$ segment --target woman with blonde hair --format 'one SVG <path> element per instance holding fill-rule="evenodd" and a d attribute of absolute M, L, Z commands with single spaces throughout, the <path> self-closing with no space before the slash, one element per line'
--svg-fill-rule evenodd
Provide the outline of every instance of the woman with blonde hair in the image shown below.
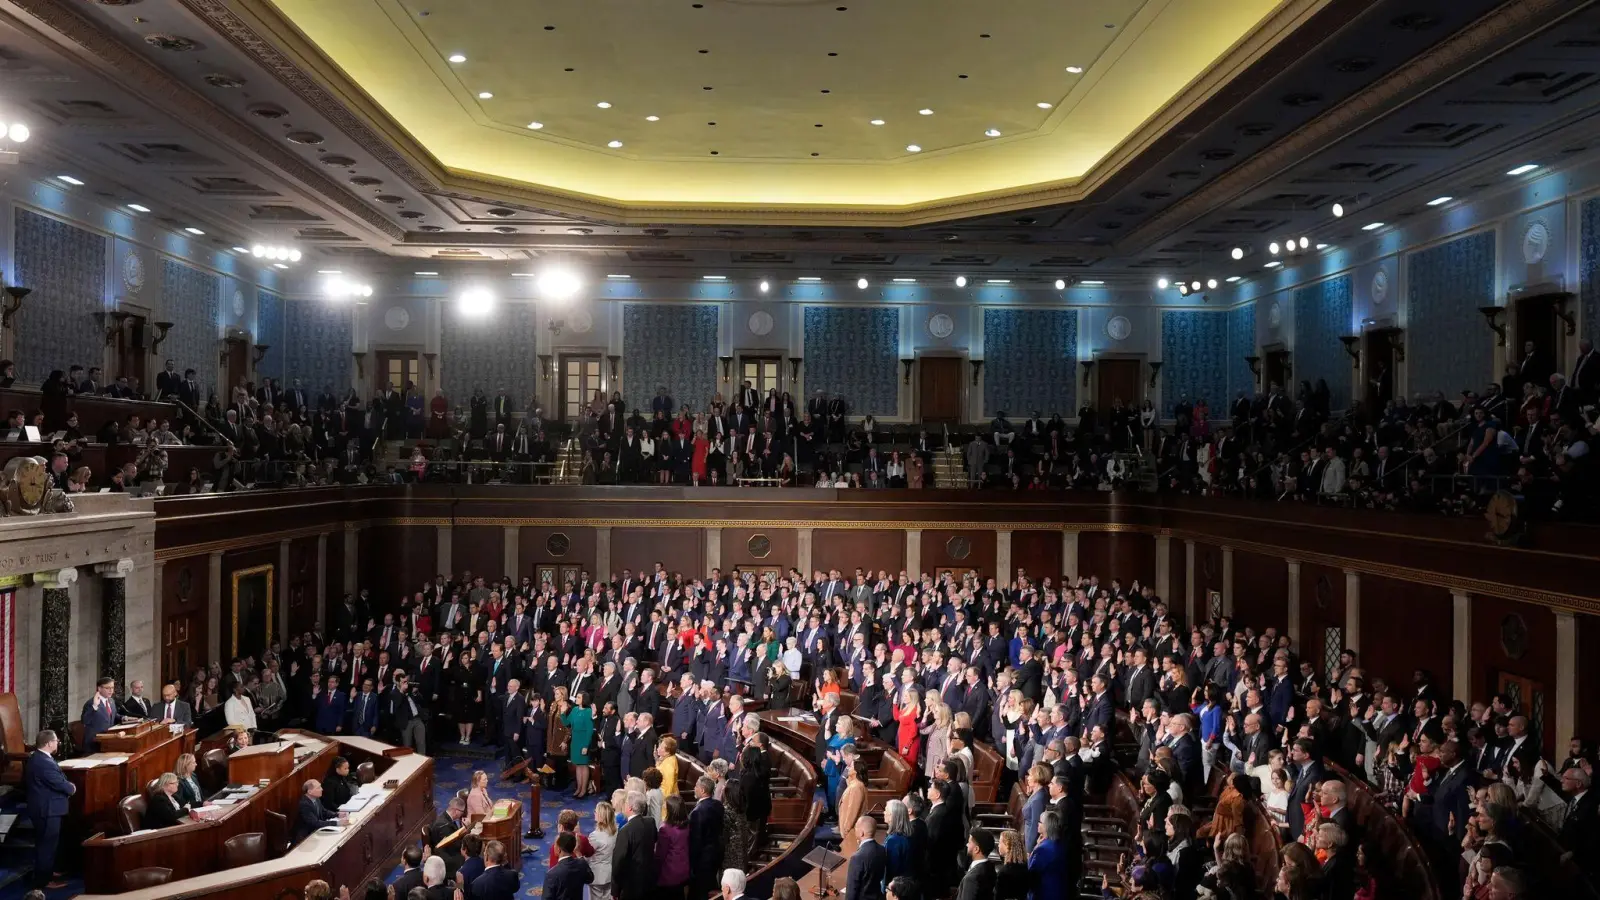
<path fill-rule="evenodd" d="M 1005 829 L 1000 834 L 997 847 L 1000 858 L 1000 864 L 996 871 L 994 900 L 1027 900 L 1031 881 L 1028 869 L 1028 852 L 1023 847 L 1023 835 L 1014 829 Z"/>
<path fill-rule="evenodd" d="M 679 794 L 678 763 L 676 756 L 678 745 L 676 738 L 672 735 L 665 735 L 658 742 L 655 749 L 656 769 L 660 772 L 662 780 L 662 789 L 665 795 L 670 796 Z"/>
<path fill-rule="evenodd" d="M 588 861 L 595 880 L 589 887 L 589 900 L 611 900 L 613 878 L 612 855 L 617 833 L 616 811 L 612 803 L 603 800 L 596 804 L 594 811 L 594 827 L 587 837 L 593 851 Z"/>
<path fill-rule="evenodd" d="M 493 802 L 488 793 L 488 776 L 485 770 L 476 770 L 472 774 L 469 784 L 469 788 L 466 800 L 468 816 L 488 816 L 493 809 Z"/>
<path fill-rule="evenodd" d="M 197 761 L 194 753 L 184 753 L 179 756 L 175 763 L 173 772 L 179 782 L 178 798 L 181 805 L 191 809 L 204 804 L 204 793 L 194 773 L 197 767 Z"/>
<path fill-rule="evenodd" d="M 922 732 L 925 738 L 926 756 L 924 772 L 929 780 L 939 777 L 942 772 L 944 760 L 950 755 L 950 739 L 953 728 L 951 708 L 930 695 L 930 715 L 931 723 L 923 727 Z"/>

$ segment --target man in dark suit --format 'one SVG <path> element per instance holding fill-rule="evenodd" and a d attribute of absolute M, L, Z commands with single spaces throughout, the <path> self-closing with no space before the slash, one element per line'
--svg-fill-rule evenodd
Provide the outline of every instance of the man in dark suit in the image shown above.
<path fill-rule="evenodd" d="M 586 886 L 593 883 L 594 876 L 592 870 L 587 862 L 575 856 L 577 845 L 576 837 L 571 833 L 561 833 L 556 837 L 555 846 L 558 857 L 557 864 L 546 873 L 544 881 L 544 896 L 550 900 L 583 900 Z"/>
<path fill-rule="evenodd" d="M 652 727 L 654 717 L 642 711 L 636 715 L 636 727 L 625 763 L 628 777 L 643 777 L 645 770 L 654 765 L 654 750 L 657 739 Z"/>
<path fill-rule="evenodd" d="M 931 897 L 943 897 L 959 874 L 957 863 L 961 856 L 960 818 L 945 801 L 946 792 L 960 789 L 941 779 L 936 779 L 928 787 L 930 806 L 927 817 L 928 841 L 926 861 L 927 868 L 927 894 Z"/>
<path fill-rule="evenodd" d="M 24 774 L 28 816 L 34 827 L 35 861 L 33 880 L 36 887 L 63 886 L 59 884 L 51 885 L 62 822 L 68 811 L 69 799 L 77 789 L 63 774 L 52 756 L 60 746 L 55 732 L 47 729 L 39 732 L 36 739 L 36 750 L 27 757 Z"/>
<path fill-rule="evenodd" d="M 424 859 L 421 848 L 412 846 L 406 849 L 402 855 L 403 872 L 393 883 L 393 889 L 396 897 L 402 898 L 407 896 L 411 888 L 423 887 L 423 872 L 422 867 Z"/>
<path fill-rule="evenodd" d="M 332 674 L 327 677 L 327 686 L 322 696 L 317 698 L 313 729 L 323 735 L 343 734 L 348 707 L 349 698 L 347 693 L 341 689 L 340 675 Z"/>
<path fill-rule="evenodd" d="M 1108 685 L 1104 676 L 1098 673 L 1091 677 L 1092 694 L 1081 720 L 1084 734 L 1089 735 L 1095 726 L 1099 726 L 1109 735 L 1111 731 L 1113 715 L 1112 700 L 1107 689 Z"/>
<path fill-rule="evenodd" d="M 471 900 L 511 900 L 518 896 L 520 887 L 520 873 L 504 865 L 507 852 L 501 842 L 491 840 L 484 845 L 483 856 L 485 867 L 483 873 L 473 880 L 465 894 Z"/>
<path fill-rule="evenodd" d="M 427 846 L 433 854 L 441 856 L 445 860 L 451 879 L 463 863 L 462 848 L 462 840 L 453 841 L 447 846 L 440 846 L 446 839 L 461 829 L 464 825 L 465 803 L 461 797 L 454 797 L 449 801 L 443 814 L 426 828 L 425 839 Z"/>
<path fill-rule="evenodd" d="M 724 807 L 721 801 L 714 799 L 715 781 L 707 775 L 697 779 L 694 787 L 695 805 L 689 815 L 689 835 L 691 882 L 691 897 L 704 897 L 717 888 L 723 854 L 723 823 Z"/>
<path fill-rule="evenodd" d="M 1291 839 L 1298 839 L 1305 827 L 1302 804 L 1315 796 L 1311 792 L 1327 778 L 1321 762 L 1314 756 L 1315 750 L 1314 742 L 1309 739 L 1297 739 L 1291 747 L 1289 755 L 1295 777 L 1291 787 L 1287 811 L 1287 821 Z"/>
<path fill-rule="evenodd" d="M 521 744 L 524 719 L 527 713 L 527 702 L 519 681 L 513 677 L 508 683 L 508 692 L 502 716 L 502 747 L 508 767 L 514 764 L 515 760 L 525 752 Z"/>
<path fill-rule="evenodd" d="M 613 889 L 617 900 L 647 900 L 655 894 L 657 870 L 655 851 L 657 825 L 649 816 L 649 802 L 644 796 L 635 794 L 629 797 L 628 820 L 617 833 L 613 847 Z"/>
<path fill-rule="evenodd" d="M 956 900 L 986 900 L 994 896 L 996 881 L 995 867 L 989 857 L 995 847 L 995 839 L 990 832 L 980 827 L 974 827 L 967 836 L 966 853 L 971 861 L 960 883 Z"/>
<path fill-rule="evenodd" d="M 863 815 L 853 825 L 855 834 L 859 842 L 856 852 L 850 859 L 848 868 L 846 896 L 852 900 L 884 900 L 883 885 L 887 869 L 887 850 L 875 840 L 876 823 L 871 816 Z M 992 887 L 987 897 L 993 897 Z"/>
<path fill-rule="evenodd" d="M 121 715 L 126 718 L 142 720 L 151 718 L 152 703 L 143 695 L 144 682 L 140 680 L 135 680 L 130 683 L 129 693 L 122 702 Z"/>
<path fill-rule="evenodd" d="M 186 702 L 178 699 L 178 688 L 172 684 L 162 685 L 162 702 L 152 711 L 152 716 L 157 719 L 163 724 L 174 724 L 191 725 L 193 721 L 191 706 Z"/>
<path fill-rule="evenodd" d="M 350 729 L 352 734 L 362 737 L 376 737 L 379 721 L 380 698 L 374 690 L 374 680 L 369 677 L 363 680 L 361 692 L 349 702 L 351 720 Z"/>
<path fill-rule="evenodd" d="M 1439 750 L 1440 765 L 1430 790 L 1431 803 L 1417 808 L 1431 810 L 1431 814 L 1425 830 L 1430 837 L 1436 859 L 1441 862 L 1452 861 L 1459 852 L 1471 813 L 1472 775 L 1460 753 L 1459 744 L 1452 739 L 1441 744 Z"/>
<path fill-rule="evenodd" d="M 319 780 L 311 779 L 304 783 L 302 796 L 299 802 L 291 842 L 297 843 L 318 829 L 323 827 L 346 824 L 347 820 L 343 813 L 339 813 L 335 816 L 330 816 L 320 801 L 324 791 Z"/>
<path fill-rule="evenodd" d="M 1600 809 L 1600 797 L 1591 790 L 1591 775 L 1576 765 L 1564 770 L 1561 775 L 1562 790 L 1568 795 L 1567 810 L 1561 826 L 1560 839 L 1563 846 L 1573 854 L 1579 866 L 1592 874 L 1600 868 Z"/>
<path fill-rule="evenodd" d="M 92 751 L 99 734 L 109 729 L 117 723 L 118 714 L 113 696 L 115 689 L 115 680 L 108 677 L 102 677 L 97 682 L 95 693 L 85 703 L 81 713 L 84 747 L 79 749 Z"/>

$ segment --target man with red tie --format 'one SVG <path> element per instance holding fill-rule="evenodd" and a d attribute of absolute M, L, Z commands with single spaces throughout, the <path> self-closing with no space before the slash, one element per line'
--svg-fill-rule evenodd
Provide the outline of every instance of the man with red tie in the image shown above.
<path fill-rule="evenodd" d="M 113 698 L 116 684 L 114 678 L 102 677 L 97 682 L 96 692 L 84 705 L 81 716 L 83 727 L 85 749 L 93 747 L 99 734 L 113 727 L 117 721 L 116 707 Z"/>

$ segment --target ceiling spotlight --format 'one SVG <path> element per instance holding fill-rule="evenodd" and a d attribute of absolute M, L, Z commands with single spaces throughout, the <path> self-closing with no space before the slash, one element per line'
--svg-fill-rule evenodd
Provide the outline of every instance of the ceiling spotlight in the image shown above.
<path fill-rule="evenodd" d="M 494 295 L 486 289 L 480 288 L 473 288 L 462 293 L 459 299 L 462 314 L 477 317 L 486 315 L 492 311 L 495 301 Z"/>
<path fill-rule="evenodd" d="M 934 111 L 930 108 L 923 108 L 918 111 L 920 115 L 927 116 L 933 115 Z"/>
<path fill-rule="evenodd" d="M 1042 101 L 1035 104 L 1039 109 L 1048 109 L 1052 108 L 1053 104 L 1049 102 Z"/>
<path fill-rule="evenodd" d="M 1324 243 L 1319 243 L 1315 245 L 1315 250 L 1321 251 L 1329 249 L 1331 245 Z"/>
<path fill-rule="evenodd" d="M 1214 278 L 1208 280 L 1206 285 L 1208 289 L 1216 289 L 1218 286 L 1218 281 Z"/>
<path fill-rule="evenodd" d="M 542 122 L 534 121 L 529 123 L 526 127 L 531 130 L 540 130 L 544 128 L 544 124 Z"/>
<path fill-rule="evenodd" d="M 64 175 L 57 175 L 56 178 L 61 181 L 74 186 L 82 186 L 86 183 L 72 176 L 62 174 Z"/>
<path fill-rule="evenodd" d="M 493 96 L 493 92 L 483 91 L 477 94 L 478 99 L 483 100 L 492 99 L 494 95 Z"/>
<path fill-rule="evenodd" d="M 6 136 L 12 141 L 18 143 L 22 143 L 27 141 L 31 134 L 30 129 L 25 124 L 19 123 L 12 123 L 6 131 Z"/>
<path fill-rule="evenodd" d="M 870 119 L 870 124 L 874 126 L 881 126 L 885 124 L 885 120 L 881 119 Z"/>
<path fill-rule="evenodd" d="M 1428 201 L 1427 205 L 1431 207 L 1436 207 L 1442 205 L 1451 201 L 1454 198 L 1450 196 L 1442 196 L 1429 201 Z"/>
<path fill-rule="evenodd" d="M 1378 222 L 1373 222 L 1361 227 L 1363 231 L 1374 231 L 1383 227 L 1385 223 L 1380 221 Z"/>
<path fill-rule="evenodd" d="M 291 262 L 299 262 L 302 258 L 303 255 L 301 251 L 297 249 L 290 249 L 288 255 L 288 260 Z"/>
<path fill-rule="evenodd" d="M 1304 250 L 1308 248 L 1310 243 L 1308 238 L 1303 236 L 1298 239 L 1299 249 Z"/>
<path fill-rule="evenodd" d="M 236 246 L 231 248 L 233 252 L 241 254 L 248 254 L 249 250 L 247 248 Z"/>
<path fill-rule="evenodd" d="M 132 210 L 142 213 L 146 213 L 150 212 L 150 209 L 140 204 L 135 203 L 131 203 L 126 206 Z"/>
<path fill-rule="evenodd" d="M 655 122 L 659 121 L 660 117 L 656 115 L 650 115 L 645 117 L 647 122 Z"/>
<path fill-rule="evenodd" d="M 965 275 L 960 275 L 956 277 L 955 282 L 956 287 L 963 288 L 967 285 L 968 281 Z"/>
<path fill-rule="evenodd" d="M 1069 66 L 1064 69 L 1067 73 L 1075 75 L 1082 74 L 1084 70 L 1082 67 L 1076 66 Z"/>
<path fill-rule="evenodd" d="M 539 294 L 547 299 L 562 301 L 570 299 L 580 291 L 583 282 L 575 271 L 561 267 L 550 267 L 539 274 L 536 284 Z"/>
<path fill-rule="evenodd" d="M 864 277 L 859 277 L 856 282 L 857 289 L 866 289 L 869 285 L 868 279 Z"/>
<path fill-rule="evenodd" d="M 261 258 L 265 256 L 267 251 L 266 248 L 261 245 L 254 245 L 251 249 L 251 255 L 257 258 Z"/>
<path fill-rule="evenodd" d="M 1338 218 L 1343 216 L 1345 212 L 1345 209 L 1342 203 L 1336 203 L 1332 204 L 1331 211 L 1334 217 Z"/>
<path fill-rule="evenodd" d="M 1280 244 L 1275 241 L 1268 244 L 1269 253 L 1272 255 L 1277 255 L 1280 251 Z"/>
<path fill-rule="evenodd" d="M 1231 284 L 1239 282 L 1241 280 L 1241 276 L 1232 276 L 1226 279 L 1226 282 Z"/>
<path fill-rule="evenodd" d="M 201 236 L 205 234 L 204 230 L 191 226 L 184 228 L 184 230 L 192 235 Z"/>
<path fill-rule="evenodd" d="M 457 64 L 466 63 L 467 57 L 463 54 L 457 53 L 448 57 L 449 63 Z"/>
<path fill-rule="evenodd" d="M 1241 260 L 1245 255 L 1245 251 L 1243 247 L 1234 247 L 1231 252 L 1232 259 L 1237 260 Z"/>
<path fill-rule="evenodd" d="M 1278 261 L 1272 261 L 1265 264 L 1264 268 L 1272 269 L 1280 267 L 1284 264 Z"/>
<path fill-rule="evenodd" d="M 1059 291 L 1063 290 L 1067 287 L 1065 280 L 1061 279 L 1057 279 L 1054 283 L 1055 289 Z"/>
<path fill-rule="evenodd" d="M 990 128 L 985 131 L 986 137 L 995 138 L 1001 136 L 1001 132 L 995 128 Z"/>
<path fill-rule="evenodd" d="M 1163 290 L 1170 288 L 1170 281 L 1165 277 L 1161 277 L 1156 282 L 1158 289 Z"/>
<path fill-rule="evenodd" d="M 372 296 L 373 290 L 370 285 L 361 284 L 335 277 L 327 280 L 324 289 L 331 298 L 340 300 L 354 298 L 363 298 Z M 281 268 L 287 268 L 279 264 L 273 264 Z"/>
<path fill-rule="evenodd" d="M 612 104 L 606 101 L 601 101 L 596 104 L 597 108 L 603 109 L 607 109 L 611 108 Z"/>
<path fill-rule="evenodd" d="M 1178 290 L 1181 296 L 1186 296 L 1190 293 L 1190 289 L 1188 285 L 1184 283 L 1180 283 L 1178 286 Z"/>
<path fill-rule="evenodd" d="M 911 144 L 906 147 L 907 152 L 916 153 L 921 152 L 922 148 L 916 144 Z"/>
<path fill-rule="evenodd" d="M 770 286 L 768 280 L 762 280 L 759 284 L 759 289 L 760 293 L 765 294 L 769 292 Z"/>
<path fill-rule="evenodd" d="M 1532 163 L 1518 166 L 1508 171 L 1506 175 L 1513 176 L 1518 176 L 1530 173 L 1540 168 L 1539 164 L 1530 164 Z"/>
<path fill-rule="evenodd" d="M 613 140 L 608 142 L 607 146 L 610 148 L 615 149 L 621 148 L 623 146 L 623 142 L 619 140 Z"/>

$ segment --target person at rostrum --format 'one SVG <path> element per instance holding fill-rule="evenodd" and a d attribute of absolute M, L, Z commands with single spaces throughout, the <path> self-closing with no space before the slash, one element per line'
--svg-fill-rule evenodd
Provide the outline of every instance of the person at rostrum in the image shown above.
<path fill-rule="evenodd" d="M 34 828 L 35 860 L 33 880 L 36 887 L 63 887 L 64 883 L 51 882 L 63 818 L 67 815 L 69 799 L 77 789 L 64 775 L 53 757 L 59 746 L 59 739 L 54 731 L 47 729 L 37 733 L 34 752 L 30 754 L 25 765 L 24 778 L 27 800 L 27 814 Z"/>

